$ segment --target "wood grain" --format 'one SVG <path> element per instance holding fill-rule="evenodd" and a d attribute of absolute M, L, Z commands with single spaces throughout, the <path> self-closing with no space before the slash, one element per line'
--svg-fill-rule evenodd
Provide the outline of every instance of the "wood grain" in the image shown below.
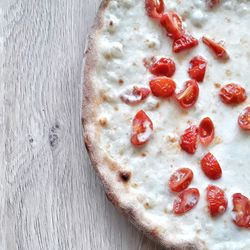
<path fill-rule="evenodd" d="M 147 239 L 119 214 L 107 200 L 100 183 L 91 166 L 82 140 L 81 111 L 82 79 L 82 64 L 86 39 L 100 2 L 99 0 L 0 0 L 0 80 L 0 131 L 1 135 L 0 156 L 1 161 L 0 174 L 0 249 L 18 249 L 22 250 L 47 249 L 122 250 L 140 250 L 163 249 Z"/>

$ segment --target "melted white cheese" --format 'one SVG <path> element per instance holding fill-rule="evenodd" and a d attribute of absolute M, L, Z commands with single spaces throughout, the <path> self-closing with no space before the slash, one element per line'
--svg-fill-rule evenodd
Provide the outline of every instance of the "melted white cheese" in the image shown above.
<path fill-rule="evenodd" d="M 169 9 L 177 11 L 183 18 L 186 29 L 199 40 L 204 34 L 218 41 L 223 40 L 230 56 L 230 60 L 225 63 L 217 60 L 204 44 L 200 41 L 199 46 L 189 51 L 178 54 L 173 54 L 170 40 L 158 23 L 148 17 L 145 12 L 143 0 L 133 1 L 113 0 L 105 13 L 104 22 L 105 27 L 97 37 L 98 45 L 101 51 L 98 60 L 97 70 L 93 80 L 100 92 L 105 92 L 109 100 L 100 105 L 98 113 L 107 118 L 108 126 L 103 128 L 100 138 L 100 145 L 113 159 L 132 172 L 130 191 L 138 200 L 137 206 L 141 206 L 144 215 L 155 225 L 163 226 L 169 239 L 173 241 L 188 241 L 198 239 L 204 242 L 210 250 L 246 250 L 250 249 L 250 231 L 236 227 L 232 221 L 232 194 L 238 192 L 250 197 L 250 134 L 240 130 L 237 124 L 237 118 L 241 110 L 250 103 L 249 83 L 250 39 L 249 25 L 250 21 L 250 2 L 246 0 L 225 0 L 220 7 L 213 10 L 206 8 L 204 0 L 169 0 L 164 2 Z M 148 86 L 149 80 L 152 76 L 143 65 L 143 59 L 158 55 L 170 57 L 176 62 L 176 72 L 173 78 L 176 82 L 178 89 L 182 89 L 185 81 L 189 79 L 187 72 L 190 59 L 198 55 L 205 57 L 208 61 L 207 71 L 204 82 L 200 84 L 200 95 L 195 107 L 188 111 L 182 111 L 172 99 L 162 100 L 151 96 L 144 102 L 136 106 L 130 106 L 121 101 L 119 95 L 124 88 L 134 85 L 141 85 Z M 177 216 L 172 213 L 172 205 L 176 195 L 170 191 L 167 184 L 172 173 L 177 169 L 184 167 L 190 167 L 194 173 L 194 178 L 190 186 L 198 188 L 201 195 L 200 200 L 195 209 L 181 216 Z M 180 150 L 178 140 L 183 131 L 192 123 L 198 125 L 200 120 L 208 115 L 215 124 L 216 139 L 207 149 L 199 145 L 196 154 L 191 156 Z M 144 148 L 135 148 L 131 145 L 130 140 L 132 120 L 134 116 L 140 109 L 144 110 L 154 123 L 154 131 L 153 136 Z M 208 213 L 205 189 L 210 184 L 217 185 L 225 190 L 229 201 L 228 211 L 218 218 L 211 218 Z M 235 107 L 227 106 L 220 101 L 218 95 L 219 89 L 215 87 L 215 83 L 226 84 L 232 82 L 240 83 L 247 91 L 249 97 L 246 102 Z M 209 151 L 212 152 L 220 163 L 223 170 L 222 179 L 215 181 L 209 180 L 202 171 L 199 162 L 203 155 Z M 118 82 L 121 78 L 125 82 L 122 87 Z M 151 204 L 145 207 L 142 201 L 146 201 Z M 109 24 L 113 19 L 113 26 Z"/>

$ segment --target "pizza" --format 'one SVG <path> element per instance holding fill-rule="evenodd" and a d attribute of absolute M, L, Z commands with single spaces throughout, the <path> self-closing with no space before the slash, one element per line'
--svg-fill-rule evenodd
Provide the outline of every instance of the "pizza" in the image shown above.
<path fill-rule="evenodd" d="M 105 187 L 108 199 L 142 231 L 165 246 L 173 249 L 250 250 L 250 111 L 249 85 L 250 35 L 249 31 L 250 15 L 250 2 L 246 0 L 195 0 L 191 1 L 179 0 L 111 0 L 102 2 L 89 42 L 85 64 L 83 110 L 84 139 L 92 162 Z"/>

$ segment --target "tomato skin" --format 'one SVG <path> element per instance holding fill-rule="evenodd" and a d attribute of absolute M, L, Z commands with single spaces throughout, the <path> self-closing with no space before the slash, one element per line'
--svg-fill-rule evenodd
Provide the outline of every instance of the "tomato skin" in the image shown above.
<path fill-rule="evenodd" d="M 129 105 L 134 105 L 138 104 L 147 98 L 151 92 L 149 88 L 133 86 L 131 86 L 122 91 L 120 95 L 120 99 L 125 103 Z"/>
<path fill-rule="evenodd" d="M 165 6 L 164 5 L 164 0 L 145 0 L 145 8 L 148 16 L 155 19 L 160 19 L 162 17 L 164 10 Z"/>
<path fill-rule="evenodd" d="M 220 215 L 221 215 L 227 210 L 228 202 L 224 191 L 218 187 L 214 185 L 209 185 L 207 188 L 207 196 L 208 208 L 211 216 L 214 217 Z"/>
<path fill-rule="evenodd" d="M 215 157 L 214 155 L 209 152 L 202 158 L 201 163 L 201 167 L 204 173 L 209 179 L 216 180 L 220 178 L 221 178 L 222 174 L 222 170 L 219 163 Z"/>
<path fill-rule="evenodd" d="M 180 192 L 187 188 L 192 181 L 193 179 L 193 173 L 191 169 L 187 168 L 183 168 L 176 170 L 171 176 L 169 182 L 169 188 L 174 192 Z"/>
<path fill-rule="evenodd" d="M 163 98 L 172 96 L 174 93 L 176 88 L 176 84 L 171 78 L 165 77 L 155 77 L 157 78 L 153 78 L 149 83 L 151 90 L 153 95 L 157 97 L 161 97 Z"/>
<path fill-rule="evenodd" d="M 144 100 L 149 96 L 151 92 L 149 88 L 141 87 L 140 90 L 142 98 L 142 100 Z"/>
<path fill-rule="evenodd" d="M 173 46 L 173 52 L 176 53 L 182 52 L 182 51 L 190 49 L 198 45 L 199 43 L 197 39 L 192 36 L 188 34 L 183 34 L 182 36 L 175 40 L 174 39 Z"/>
<path fill-rule="evenodd" d="M 149 71 L 153 74 L 157 76 L 161 76 L 172 77 L 174 74 L 176 70 L 175 62 L 172 59 L 168 58 L 162 58 L 158 60 L 152 63 L 153 64 L 149 67 Z"/>
<path fill-rule="evenodd" d="M 175 94 L 175 98 L 182 108 L 187 109 L 188 109 L 194 106 L 194 105 L 197 101 L 199 96 L 199 88 L 198 84 L 196 80 L 187 80 L 189 81 L 185 82 L 185 89 L 181 90 L 179 93 Z"/>
<path fill-rule="evenodd" d="M 199 190 L 196 188 L 190 188 L 188 189 L 187 189 L 178 194 L 178 195 L 174 201 L 173 208 L 173 212 L 178 215 L 184 214 L 194 208 L 197 204 L 199 200 L 200 196 Z"/>
<path fill-rule="evenodd" d="M 165 29 L 169 37 L 175 40 L 179 38 L 183 35 L 184 31 L 182 21 L 180 17 L 178 14 L 172 11 L 168 11 L 161 17 L 160 22 L 161 24 Z"/>
<path fill-rule="evenodd" d="M 188 70 L 188 75 L 189 73 L 190 78 L 194 79 L 199 82 L 202 82 L 204 79 L 206 71 L 207 64 L 207 60 L 200 56 L 195 56 L 197 57 L 192 58 L 190 62 L 190 66 Z"/>
<path fill-rule="evenodd" d="M 180 144 L 180 145 L 182 149 L 183 150 L 189 154 L 194 154 L 196 152 L 197 146 L 198 128 L 197 126 L 193 125 L 192 125 L 184 131 L 183 135 L 181 135 Z"/>
<path fill-rule="evenodd" d="M 153 130 L 153 124 L 151 120 L 143 110 L 140 110 L 135 116 L 133 120 L 132 127 L 131 143 L 135 146 L 139 146 L 143 145 L 149 141 L 151 137 Z"/>
<path fill-rule="evenodd" d="M 212 121 L 209 117 L 203 118 L 199 125 L 199 135 L 200 143 L 205 146 L 209 145 L 213 140 L 215 135 L 214 129 L 214 125 Z"/>
<path fill-rule="evenodd" d="M 229 59 L 229 56 L 225 48 L 219 43 L 217 43 L 211 39 L 207 38 L 208 37 L 203 36 L 202 40 L 204 44 L 208 46 L 210 49 L 211 50 L 212 50 L 216 57 L 220 59 L 225 60 Z"/>
<path fill-rule="evenodd" d="M 234 207 L 232 211 L 235 212 L 235 217 L 233 220 L 234 222 L 237 226 L 250 229 L 250 200 L 245 196 L 240 193 L 235 193 L 233 196 L 233 205 Z"/>
<path fill-rule="evenodd" d="M 226 104 L 231 105 L 239 104 L 245 101 L 247 97 L 245 89 L 238 84 L 232 83 L 230 83 L 221 88 L 219 95 L 222 102 Z"/>
<path fill-rule="evenodd" d="M 206 0 L 206 3 L 209 8 L 213 8 L 218 6 L 221 2 L 220 0 Z"/>
<path fill-rule="evenodd" d="M 248 131 L 250 131 L 250 107 L 246 107 L 240 114 L 238 119 L 238 123 L 241 129 Z"/>

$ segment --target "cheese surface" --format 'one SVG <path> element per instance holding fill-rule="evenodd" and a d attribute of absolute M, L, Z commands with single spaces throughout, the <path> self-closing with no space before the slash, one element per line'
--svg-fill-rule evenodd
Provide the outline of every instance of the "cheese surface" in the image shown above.
<path fill-rule="evenodd" d="M 147 16 L 144 7 L 144 0 L 112 0 L 104 13 L 104 26 L 98 33 L 96 37 L 97 49 L 97 64 L 92 79 L 93 83 L 98 95 L 104 100 L 98 107 L 97 116 L 98 121 L 105 119 L 107 125 L 100 128 L 99 141 L 99 148 L 123 169 L 132 173 L 128 186 L 129 192 L 140 211 L 152 224 L 164 228 L 168 239 L 174 242 L 192 242 L 199 241 L 204 243 L 204 249 L 219 250 L 250 250 L 250 231 L 246 229 L 241 229 L 232 222 L 232 194 L 237 193 L 250 197 L 250 134 L 241 130 L 237 123 L 238 115 L 245 107 L 250 105 L 250 98 L 240 105 L 230 106 L 223 104 L 219 98 L 219 87 L 231 82 L 238 83 L 245 88 L 249 97 L 250 77 L 249 65 L 250 57 L 250 35 L 249 31 L 250 15 L 250 2 L 246 0 L 224 0 L 218 8 L 212 10 L 207 8 L 204 0 L 173 0 L 165 1 L 166 8 L 175 11 L 182 17 L 185 29 L 199 40 L 199 46 L 193 49 L 176 54 L 172 53 L 172 41 L 167 37 L 163 28 L 155 21 Z M 185 81 L 189 79 L 187 72 L 190 60 L 197 55 L 203 56 L 208 62 L 206 74 L 203 83 L 199 84 L 200 90 L 199 98 L 194 107 L 186 111 L 182 110 L 172 98 L 163 99 L 150 96 L 143 102 L 137 105 L 128 105 L 121 100 L 120 94 L 133 85 L 149 87 L 148 83 L 153 76 L 145 67 L 143 61 L 152 57 L 169 57 L 176 62 L 176 71 L 173 77 L 177 85 L 177 90 L 182 89 Z M 195 208 L 183 215 L 177 216 L 172 213 L 173 202 L 176 196 L 168 187 L 168 181 L 173 172 L 180 168 L 191 168 L 194 174 L 194 178 L 190 186 L 199 189 L 201 196 L 199 202 Z M 184 130 L 192 124 L 198 125 L 202 118 L 209 116 L 214 121 L 216 138 L 208 148 L 199 145 L 195 155 L 189 155 L 179 148 L 179 139 Z M 154 124 L 153 135 L 150 130 L 141 135 L 142 139 L 151 136 L 150 140 L 145 146 L 138 148 L 132 146 L 130 140 L 133 116 L 143 108 Z M 225 190 L 229 203 L 227 211 L 223 215 L 212 219 L 207 209 L 206 194 L 206 187 L 210 184 L 216 185 Z M 211 152 L 217 158 L 223 171 L 222 178 L 216 181 L 209 180 L 202 171 L 200 165 L 200 160 L 207 152 Z M 224 41 L 231 60 L 224 62 L 217 60 L 209 49 L 200 41 L 203 34 L 218 41 Z"/>

